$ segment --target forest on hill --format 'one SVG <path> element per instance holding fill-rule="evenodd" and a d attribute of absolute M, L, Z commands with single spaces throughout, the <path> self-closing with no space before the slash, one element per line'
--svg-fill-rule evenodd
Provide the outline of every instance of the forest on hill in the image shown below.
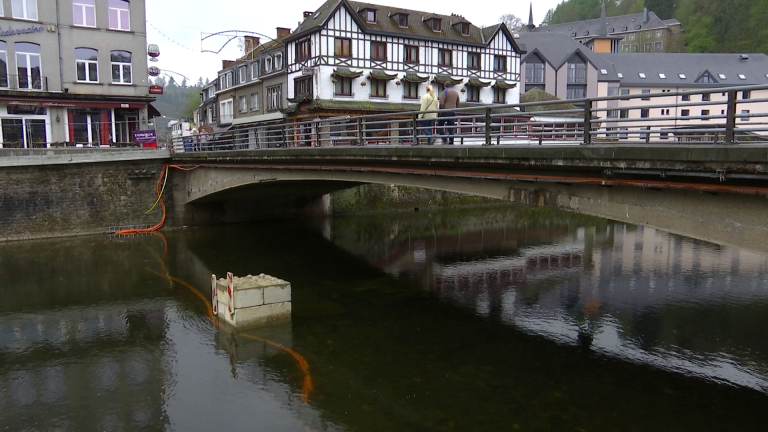
<path fill-rule="evenodd" d="M 164 87 L 164 93 L 161 95 L 153 95 L 157 99 L 152 104 L 162 115 L 170 119 L 191 119 L 193 116 L 193 111 L 200 105 L 200 93 L 204 84 L 201 77 L 195 85 L 189 85 L 185 78 L 181 83 L 177 83 L 174 79 L 169 79 L 162 76 L 151 80 L 152 84 Z"/>
<path fill-rule="evenodd" d="M 742 53 L 759 52 L 768 54 L 768 0 L 606 0 L 606 12 L 609 17 L 641 12 L 645 7 L 654 12 L 662 19 L 674 18 L 680 21 L 684 30 L 685 50 L 689 52 L 723 52 Z M 548 11 L 541 25 L 562 23 L 599 18 L 602 0 L 566 0 L 555 8 Z"/>

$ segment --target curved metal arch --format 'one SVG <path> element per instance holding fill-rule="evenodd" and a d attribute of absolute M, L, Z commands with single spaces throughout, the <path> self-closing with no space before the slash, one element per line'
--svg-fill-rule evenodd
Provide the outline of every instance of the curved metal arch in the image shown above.
<path fill-rule="evenodd" d="M 236 39 L 242 34 L 254 35 L 265 38 L 271 41 L 275 40 L 269 36 L 256 32 L 251 31 L 239 30 L 226 30 L 208 34 L 204 37 L 202 32 L 201 35 L 201 53 L 211 53 L 218 54 L 232 41 Z M 211 37 L 221 35 L 225 35 L 228 33 L 235 33 L 235 36 L 230 37 L 217 51 L 202 49 L 202 42 Z"/>

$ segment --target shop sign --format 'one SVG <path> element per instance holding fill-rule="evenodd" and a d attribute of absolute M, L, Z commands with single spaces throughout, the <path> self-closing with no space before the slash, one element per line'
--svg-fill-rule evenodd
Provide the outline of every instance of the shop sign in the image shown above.
<path fill-rule="evenodd" d="M 17 35 L 37 33 L 40 33 L 44 31 L 44 26 L 33 26 L 31 27 L 14 29 L 10 28 L 4 30 L 0 26 L 0 37 L 4 37 Z"/>
<path fill-rule="evenodd" d="M 157 148 L 157 138 L 155 130 L 138 130 L 133 132 L 134 138 L 134 142 L 144 148 Z"/>
<path fill-rule="evenodd" d="M 156 77 L 160 75 L 161 73 L 161 69 L 156 66 L 152 66 L 148 68 L 148 75 L 154 77 Z"/>
<path fill-rule="evenodd" d="M 162 86 L 156 85 L 152 85 L 150 86 L 149 87 L 149 94 L 153 94 L 162 95 L 164 92 L 164 90 Z"/>
<path fill-rule="evenodd" d="M 159 56 L 160 54 L 160 50 L 158 45 L 154 44 L 150 44 L 149 46 L 148 44 L 147 52 L 150 57 L 155 58 Z"/>

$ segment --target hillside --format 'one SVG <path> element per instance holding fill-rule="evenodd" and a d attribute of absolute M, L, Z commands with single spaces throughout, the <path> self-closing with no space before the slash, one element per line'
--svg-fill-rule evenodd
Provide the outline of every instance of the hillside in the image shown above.
<path fill-rule="evenodd" d="M 606 9 L 608 17 L 640 12 L 646 7 L 653 11 L 662 19 L 676 18 L 682 23 L 687 52 L 712 52 L 737 53 L 760 52 L 768 54 L 768 0 L 606 0 Z M 602 0 L 568 0 L 548 11 L 542 24 L 557 24 L 600 17 Z"/>
<path fill-rule="evenodd" d="M 160 95 L 154 95 L 157 100 L 151 104 L 164 116 L 171 119 L 188 118 L 192 118 L 192 111 L 198 107 L 200 102 L 200 94 L 202 86 L 202 79 L 194 86 L 188 86 L 185 81 L 180 85 L 176 84 L 172 79 L 168 83 L 163 77 L 157 77 L 153 83 L 164 87 L 164 94 Z"/>

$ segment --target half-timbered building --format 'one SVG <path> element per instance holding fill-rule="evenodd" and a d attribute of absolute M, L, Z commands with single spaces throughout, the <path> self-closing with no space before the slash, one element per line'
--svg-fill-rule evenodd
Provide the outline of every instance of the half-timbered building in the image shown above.
<path fill-rule="evenodd" d="M 480 29 L 461 16 L 437 14 L 346 0 L 328 0 L 316 12 L 305 12 L 303 20 L 293 34 L 286 39 L 287 89 L 290 105 L 288 111 L 289 119 L 311 118 L 418 110 L 421 97 L 430 82 L 438 93 L 448 81 L 460 92 L 462 105 L 512 104 L 519 101 L 520 56 L 523 52 L 504 23 Z"/>

